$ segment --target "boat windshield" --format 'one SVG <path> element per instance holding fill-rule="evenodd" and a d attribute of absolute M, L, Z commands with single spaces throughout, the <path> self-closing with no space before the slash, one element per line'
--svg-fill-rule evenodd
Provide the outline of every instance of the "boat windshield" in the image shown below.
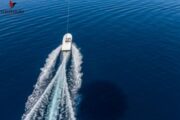
<path fill-rule="evenodd" d="M 66 38 L 65 42 L 71 42 L 71 38 Z"/>

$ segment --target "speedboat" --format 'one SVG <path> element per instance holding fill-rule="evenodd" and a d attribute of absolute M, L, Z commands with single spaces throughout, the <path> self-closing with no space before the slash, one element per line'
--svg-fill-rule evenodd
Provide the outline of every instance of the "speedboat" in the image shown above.
<path fill-rule="evenodd" d="M 70 51 L 72 46 L 72 35 L 70 33 L 66 33 L 63 38 L 62 45 L 62 46 L 61 50 L 64 51 Z"/>

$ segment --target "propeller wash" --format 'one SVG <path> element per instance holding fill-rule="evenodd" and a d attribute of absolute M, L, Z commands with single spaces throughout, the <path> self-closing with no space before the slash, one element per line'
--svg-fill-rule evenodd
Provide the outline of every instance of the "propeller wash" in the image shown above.
<path fill-rule="evenodd" d="M 78 96 L 78 90 L 81 86 L 81 80 L 82 74 L 81 72 L 82 56 L 79 50 L 74 43 L 73 45 L 72 42 L 72 35 L 68 33 L 64 36 L 62 45 L 61 45 L 51 52 L 46 60 L 46 62 L 43 68 L 42 68 L 36 84 L 32 93 L 28 98 L 25 108 L 25 112 L 22 117 L 22 120 L 76 120 L 76 102 L 75 102 Z M 58 63 L 60 64 L 56 71 L 56 67 Z M 60 60 L 60 62 L 57 61 Z"/>

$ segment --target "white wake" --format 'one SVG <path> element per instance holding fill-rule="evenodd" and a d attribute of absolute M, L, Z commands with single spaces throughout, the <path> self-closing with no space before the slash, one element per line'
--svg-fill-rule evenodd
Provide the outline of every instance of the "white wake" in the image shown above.
<path fill-rule="evenodd" d="M 64 84 L 66 81 L 66 65 L 69 55 L 68 53 L 64 53 L 63 56 L 62 64 L 60 66 L 56 74 L 57 74 L 57 77 L 53 79 L 57 79 L 56 80 L 55 90 L 53 91 L 52 100 L 49 105 L 48 110 L 47 116 L 46 120 L 56 120 L 59 112 L 57 111 L 59 111 L 59 107 L 62 100 L 62 93 L 64 88 Z"/>
<path fill-rule="evenodd" d="M 27 102 L 26 103 L 25 109 L 25 113 L 23 114 L 22 119 L 26 120 L 30 120 L 29 115 L 32 114 L 32 110 L 34 114 L 37 110 L 36 108 L 38 107 L 44 107 L 39 105 L 42 103 L 38 102 L 38 100 L 42 102 L 42 99 L 44 99 L 44 103 L 48 102 L 47 101 L 47 99 L 43 98 L 40 100 L 39 100 L 40 98 L 39 98 L 43 93 L 44 92 L 44 96 L 46 95 L 47 97 L 46 93 L 47 95 L 49 91 L 50 90 L 52 89 L 52 85 L 51 84 L 53 83 L 49 84 L 49 86 L 45 92 L 44 91 L 46 89 L 47 86 L 49 82 L 48 80 L 50 79 L 56 63 L 57 58 L 60 52 L 61 46 L 58 47 L 49 54 L 47 60 L 46 58 L 46 62 L 43 68 L 41 68 L 41 72 L 38 78 L 36 85 L 35 84 L 34 89 L 32 93 L 28 98 Z M 40 112 L 40 114 L 43 114 L 43 108 L 42 109 Z"/>
<path fill-rule="evenodd" d="M 51 75 L 54 69 L 55 64 L 58 56 L 60 52 L 61 46 L 58 47 L 49 54 L 47 60 L 46 58 L 46 62 L 43 68 L 41 68 L 41 72 L 38 78 L 36 85 L 35 84 L 34 89 L 32 93 L 28 98 L 28 101 L 26 103 L 26 108 L 25 106 L 26 111 L 29 111 L 37 101 L 39 97 L 44 91 L 44 90 L 47 86 L 49 82 L 48 80 L 51 78 Z"/>
<path fill-rule="evenodd" d="M 32 95 L 30 95 L 26 104 L 25 112 L 22 117 L 22 120 L 72 120 L 76 120 L 75 107 L 75 99 L 77 95 L 78 89 L 80 88 L 81 84 L 81 80 L 82 74 L 81 72 L 82 56 L 78 48 L 73 44 L 72 47 L 72 54 L 63 52 L 60 56 L 62 60 L 62 61 L 57 70 L 56 73 L 52 79 L 52 73 L 54 69 L 56 62 L 58 56 L 61 48 L 60 46 L 53 51 L 49 56 L 46 61 L 46 63 L 40 75 L 33 91 Z M 70 55 L 72 55 L 71 66 L 70 72 L 69 70 L 70 76 L 68 80 L 67 79 L 66 71 L 69 69 L 66 69 L 68 61 Z"/>
<path fill-rule="evenodd" d="M 69 89 L 73 100 L 73 106 L 75 111 L 77 109 L 75 109 L 77 105 L 76 106 L 76 102 L 78 102 L 77 100 L 79 96 L 77 93 L 80 87 L 81 87 L 82 77 L 83 74 L 81 73 L 82 57 L 82 53 L 81 55 L 80 51 L 74 43 L 72 46 L 72 58 L 71 63 L 72 63 L 71 67 L 70 76 L 70 80 L 68 81 L 69 85 Z"/>

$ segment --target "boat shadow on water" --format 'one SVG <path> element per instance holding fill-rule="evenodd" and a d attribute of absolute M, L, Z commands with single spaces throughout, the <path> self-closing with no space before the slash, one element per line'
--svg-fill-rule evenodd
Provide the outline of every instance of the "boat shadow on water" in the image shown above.
<path fill-rule="evenodd" d="M 115 84 L 114 83 L 101 80 L 97 82 L 94 82 L 86 86 L 81 88 L 80 93 L 82 96 L 81 102 L 80 102 L 78 110 L 78 115 L 77 115 L 79 120 L 118 120 L 122 119 L 127 108 L 127 97 L 119 87 Z"/>

